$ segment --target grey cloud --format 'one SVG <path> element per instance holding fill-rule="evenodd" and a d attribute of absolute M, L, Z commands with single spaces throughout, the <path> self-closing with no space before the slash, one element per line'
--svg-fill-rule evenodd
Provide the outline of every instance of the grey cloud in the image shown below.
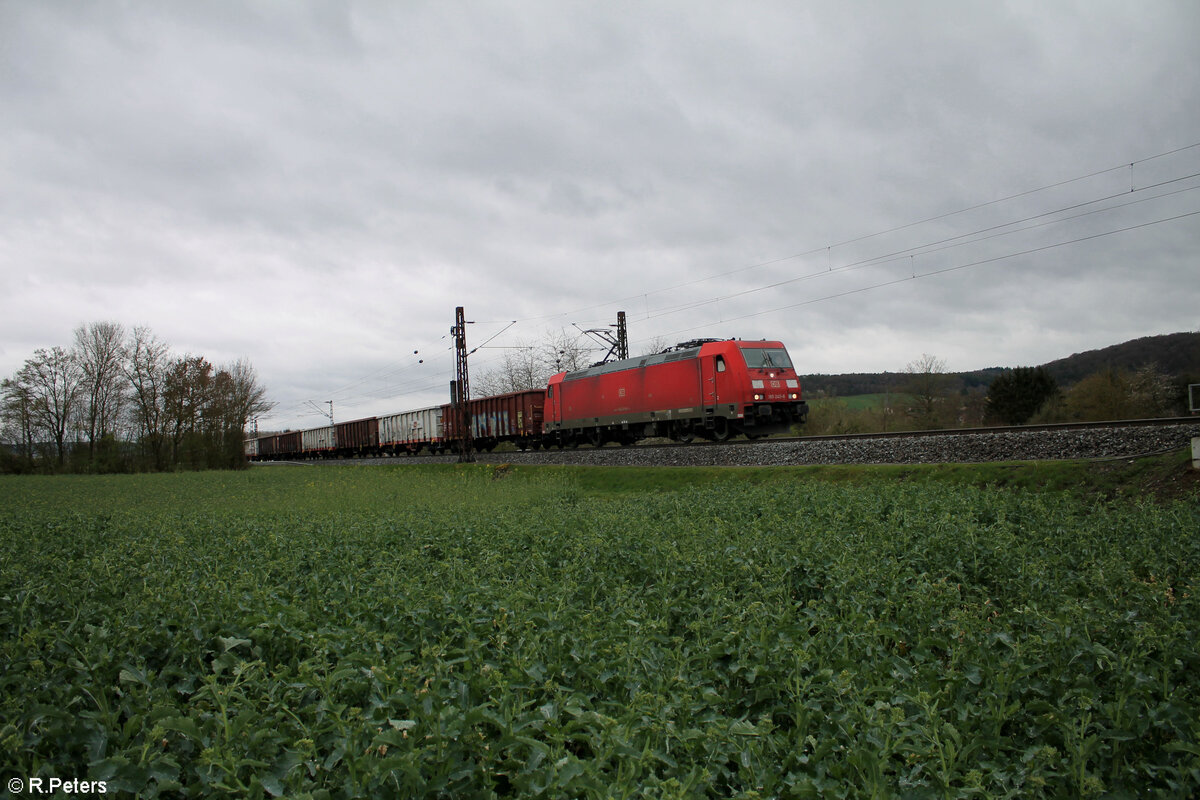
<path fill-rule="evenodd" d="M 781 337 L 819 370 L 898 369 L 922 352 L 940 352 L 954 369 L 1043 360 L 1137 336 L 1195 326 L 1195 218 L 874 289 L 879 284 L 1200 209 L 1194 192 L 973 244 L 840 272 L 837 268 L 1200 170 L 1200 147 L 1151 161 L 1139 160 L 1195 143 L 1200 126 L 1200 68 L 1193 52 L 1200 11 L 1188 1 L 1156 4 L 769 3 L 539 4 L 517 8 L 457 4 L 313 3 L 288 8 L 232 2 L 196 4 L 0 5 L 0 97 L 13 122 L 0 132 L 1 373 L 11 373 L 34 347 L 63 343 L 95 307 L 128 324 L 148 323 L 179 348 L 249 357 L 286 408 L 344 387 L 341 405 L 415 402 L 405 387 L 443 384 L 446 376 L 402 361 L 407 348 L 443 337 L 456 304 L 483 321 L 524 320 L 507 335 L 528 338 L 551 326 L 603 323 L 625 306 L 634 336 L 744 335 Z M 1132 161 L 1137 167 L 915 226 L 899 227 Z M 1096 312 L 1114 296 L 1125 301 L 1111 314 Z"/>

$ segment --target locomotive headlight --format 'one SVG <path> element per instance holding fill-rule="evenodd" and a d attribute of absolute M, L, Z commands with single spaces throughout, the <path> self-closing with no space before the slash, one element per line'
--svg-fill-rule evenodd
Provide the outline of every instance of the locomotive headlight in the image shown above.
<path fill-rule="evenodd" d="M 770 372 L 769 374 L 768 372 L 768 377 L 773 379 L 774 378 L 776 377 L 774 372 Z"/>
<path fill-rule="evenodd" d="M 755 401 L 759 401 L 763 399 L 763 395 L 758 393 L 753 394 L 753 398 Z"/>
<path fill-rule="evenodd" d="M 791 393 L 790 395 L 790 399 L 795 400 L 799 399 L 799 397 L 798 393 Z"/>

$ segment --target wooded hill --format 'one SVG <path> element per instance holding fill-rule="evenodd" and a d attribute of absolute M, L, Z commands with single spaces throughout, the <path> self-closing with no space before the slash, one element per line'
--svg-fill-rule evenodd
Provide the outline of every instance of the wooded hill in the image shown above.
<path fill-rule="evenodd" d="M 1044 365 L 1059 384 L 1068 386 L 1092 374 L 1108 368 L 1136 370 L 1151 363 L 1163 373 L 1175 379 L 1188 378 L 1200 379 L 1200 332 L 1193 332 L 1144 337 L 1101 349 L 1088 351 L 1050 362 Z"/>
<path fill-rule="evenodd" d="M 1078 353 L 1037 366 L 1045 366 L 1061 387 L 1067 387 L 1090 375 L 1108 368 L 1133 371 L 1152 364 L 1175 381 L 1200 382 L 1200 332 L 1183 332 L 1139 338 L 1104 348 Z M 897 391 L 912 377 L 904 372 L 884 372 L 880 373 L 813 374 L 801 376 L 801 383 L 808 397 L 841 397 Z M 969 372 L 951 374 L 953 390 L 986 388 L 995 377 L 1010 368 L 991 367 Z"/>

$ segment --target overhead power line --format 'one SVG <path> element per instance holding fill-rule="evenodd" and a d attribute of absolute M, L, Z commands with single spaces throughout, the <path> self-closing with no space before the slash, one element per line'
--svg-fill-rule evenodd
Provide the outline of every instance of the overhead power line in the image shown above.
<path fill-rule="evenodd" d="M 1125 170 L 1169 156 L 1200 147 L 1200 141 L 1139 159 L 1088 173 L 922 219 L 788 255 L 763 261 L 656 289 L 636 292 L 627 296 L 605 302 L 556 313 L 523 318 L 518 322 L 532 322 L 579 314 L 598 309 L 629 303 L 647 296 L 672 291 L 705 282 L 776 264 L 825 252 L 841 247 L 985 208 L 1104 175 Z"/>
<path fill-rule="evenodd" d="M 992 226 L 841 265 L 815 271 L 723 295 L 647 311 L 643 319 L 652 319 L 722 302 L 795 283 L 873 266 L 877 266 L 914 255 L 926 255 L 941 251 L 1065 222 L 1199 189 L 1198 185 L 1156 195 L 1018 228 L 1014 226 L 1129 195 L 1121 193 L 1067 206 L 1014 221 Z M 1193 174 L 1148 186 L 1136 191 L 1140 192 L 1199 177 L 1200 173 Z"/>
<path fill-rule="evenodd" d="M 915 280 L 985 265 L 1065 246 L 1200 215 L 1200 210 L 1171 217 L 1046 245 L 1021 251 L 921 273 L 915 273 L 899 278 L 803 301 L 729 318 L 726 322 L 742 320 L 810 305 L 828 300 L 844 297 Z M 669 335 L 689 332 L 706 326 L 702 325 L 671 331 Z"/>
<path fill-rule="evenodd" d="M 834 267 L 818 270 L 714 297 L 646 310 L 644 319 L 653 319 L 711 305 L 789 284 L 958 247 L 1102 213 L 1198 189 L 1193 186 L 1056 219 L 1046 218 L 1200 177 L 1200 173 L 1193 173 L 1136 188 L 1131 179 L 1130 189 L 1067 205 L 1045 212 L 900 249 Z M 517 324 L 567 317 L 637 300 L 796 259 L 802 258 L 924 225 L 1123 170 L 1133 171 L 1137 166 L 1199 147 L 1200 141 L 1146 157 L 933 216 L 782 257 L 759 262 L 648 291 L 640 291 L 618 299 L 566 311 L 503 321 L 504 327 L 474 350 L 478 350 Z M 726 323 L 765 315 L 937 275 L 979 266 L 1193 216 L 1200 212 L 1193 212 L 921 273 L 912 273 L 900 278 L 723 319 Z M 423 375 L 394 385 L 385 393 L 350 393 L 371 382 L 411 373 L 414 365 L 400 364 L 383 368 L 323 395 L 352 406 L 355 399 L 398 397 L 437 390 L 442 385 Z M 439 345 L 438 354 L 427 360 L 435 364 L 448 360 L 453 347 L 444 336 L 417 349 L 423 351 Z M 659 334 L 669 336 L 709 327 L 711 322 Z M 283 416 L 287 411 L 277 409 L 273 417 Z M 482 324 L 502 324 L 495 320 Z"/>

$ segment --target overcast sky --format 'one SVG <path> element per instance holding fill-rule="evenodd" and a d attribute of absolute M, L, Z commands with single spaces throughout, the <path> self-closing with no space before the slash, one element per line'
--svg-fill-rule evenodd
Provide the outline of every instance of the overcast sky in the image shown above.
<path fill-rule="evenodd" d="M 899 370 L 926 352 L 944 358 L 950 370 L 1034 364 L 1141 336 L 1200 329 L 1200 142 L 1200 2 L 694 2 L 0 2 L 0 375 L 9 376 L 38 348 L 70 344 L 74 327 L 102 319 L 150 327 L 178 353 L 202 354 L 217 364 L 248 357 L 278 408 L 265 427 L 315 427 L 328 400 L 341 420 L 443 402 L 455 363 L 448 334 L 457 304 L 467 307 L 470 343 L 510 346 L 609 323 L 626 310 L 632 349 L 703 336 L 782 339 L 802 373 Z M 488 348 L 471 357 L 474 375 L 488 370 L 505 351 Z"/>

